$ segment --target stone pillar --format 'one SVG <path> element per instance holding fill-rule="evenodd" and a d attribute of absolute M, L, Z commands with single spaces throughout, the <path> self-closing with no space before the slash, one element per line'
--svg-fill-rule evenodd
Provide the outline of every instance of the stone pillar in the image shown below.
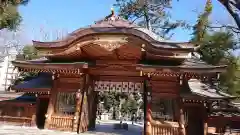
<path fill-rule="evenodd" d="M 51 117 L 54 112 L 55 105 L 57 96 L 58 79 L 58 75 L 57 74 L 53 74 L 52 76 L 53 84 L 52 88 L 50 92 L 49 102 L 48 107 L 47 114 L 45 115 L 46 119 L 45 121 L 44 128 L 51 128 L 49 127 L 51 122 Z"/>

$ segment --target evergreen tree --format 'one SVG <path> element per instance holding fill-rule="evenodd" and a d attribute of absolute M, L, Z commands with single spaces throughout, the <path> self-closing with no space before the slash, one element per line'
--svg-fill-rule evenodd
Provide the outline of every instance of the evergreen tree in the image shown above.
<path fill-rule="evenodd" d="M 165 0 L 159 0 L 155 1 L 151 0 L 116 0 L 117 4 L 114 5 L 119 9 L 119 15 L 132 22 L 137 22 L 140 26 L 145 27 L 150 30 L 154 32 L 160 36 L 164 38 L 166 38 L 166 36 L 171 36 L 170 31 L 180 26 L 185 26 L 184 22 L 180 21 L 172 21 L 170 15 L 167 10 L 168 9 L 169 9 L 171 5 L 171 1 Z"/>
<path fill-rule="evenodd" d="M 26 47 L 25 45 L 23 49 L 22 52 L 23 50 L 24 59 L 26 60 L 30 60 L 34 59 L 39 58 L 37 51 L 34 46 L 30 45 L 26 45 Z"/>
<path fill-rule="evenodd" d="M 18 6 L 22 5 L 26 5 L 29 1 L 30 0 L 0 0 L 0 30 L 6 28 L 11 30 L 15 30 L 19 24 L 20 24 L 22 19 L 18 11 Z"/>
<path fill-rule="evenodd" d="M 208 30 L 209 20 L 208 18 L 212 11 L 212 5 L 211 0 L 208 0 L 206 4 L 204 12 L 200 14 L 198 20 L 196 24 L 193 28 L 194 31 L 192 41 L 196 43 L 199 47 L 198 52 L 202 55 L 201 59 L 209 64 L 214 65 L 218 65 L 223 64 L 228 65 L 227 72 L 221 75 L 220 79 L 220 83 L 219 88 L 220 86 L 221 90 L 225 91 L 231 94 L 237 94 L 238 89 L 236 87 L 239 83 L 238 79 L 237 81 L 236 73 L 239 66 L 237 62 L 237 58 L 232 54 L 232 51 L 238 48 L 237 44 L 235 41 L 234 35 L 228 31 L 215 31 L 211 33 Z"/>

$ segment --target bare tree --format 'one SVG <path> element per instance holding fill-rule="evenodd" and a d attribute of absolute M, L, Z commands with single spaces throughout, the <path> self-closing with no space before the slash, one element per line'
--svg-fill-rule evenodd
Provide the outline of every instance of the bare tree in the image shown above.
<path fill-rule="evenodd" d="M 14 32 L 12 31 L 6 30 L 8 29 L 4 29 L 0 31 L 0 46 L 1 46 L 7 49 L 8 50 L 14 48 L 15 48 L 18 53 L 20 53 L 23 47 L 24 41 L 21 30 L 15 31 Z"/>
<path fill-rule="evenodd" d="M 61 40 L 65 38 L 65 37 L 68 33 L 68 31 L 64 29 L 60 30 L 47 30 L 43 27 L 39 28 L 41 29 L 33 30 L 34 39 L 33 40 L 46 42 L 49 41 Z"/>

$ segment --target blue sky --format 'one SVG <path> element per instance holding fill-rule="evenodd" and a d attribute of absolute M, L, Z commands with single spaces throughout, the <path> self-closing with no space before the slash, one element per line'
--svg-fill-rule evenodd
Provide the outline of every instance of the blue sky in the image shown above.
<path fill-rule="evenodd" d="M 106 16 L 110 13 L 110 9 L 115 2 L 115 0 L 68 0 L 68 2 L 65 0 L 31 0 L 29 4 L 19 9 L 21 14 L 23 18 L 23 23 L 22 30 L 24 34 L 24 38 L 28 39 L 29 41 L 33 39 L 38 40 L 44 39 L 42 38 L 41 30 L 45 31 L 43 33 L 51 33 L 49 34 L 51 40 L 56 34 L 58 30 L 62 33 L 65 33 L 73 31 L 81 27 L 89 25 L 98 20 Z M 171 11 L 171 13 L 173 20 L 185 20 L 189 23 L 194 24 L 197 18 L 197 14 L 203 10 L 206 0 L 181 0 L 178 3 L 177 0 L 173 0 L 173 8 Z M 218 0 L 213 0 L 214 7 L 213 13 L 211 17 L 212 22 L 216 23 L 226 24 L 233 23 L 232 19 L 221 5 L 216 1 Z M 191 37 L 191 31 L 181 29 L 177 29 L 171 40 L 178 41 L 188 41 Z"/>

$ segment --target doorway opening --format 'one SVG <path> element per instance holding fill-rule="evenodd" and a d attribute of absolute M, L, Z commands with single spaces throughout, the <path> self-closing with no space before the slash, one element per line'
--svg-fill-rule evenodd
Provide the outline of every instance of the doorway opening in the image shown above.
<path fill-rule="evenodd" d="M 38 106 L 36 114 L 36 124 L 39 129 L 43 129 L 44 128 L 45 120 L 46 119 L 45 115 L 47 112 L 49 100 L 49 98 L 45 97 L 39 97 L 38 102 Z"/>
<path fill-rule="evenodd" d="M 203 135 L 203 129 L 204 129 L 203 125 L 203 121 L 202 112 L 200 107 L 189 107 L 185 110 L 187 110 L 188 120 L 186 128 L 187 134 L 188 135 L 194 135 L 192 134 L 199 135 Z"/>
<path fill-rule="evenodd" d="M 94 89 L 97 93 L 98 100 L 97 103 L 98 103 L 96 108 L 96 131 L 100 131 L 107 128 L 112 130 L 108 132 L 111 132 L 122 134 L 124 132 L 126 132 L 134 134 L 140 134 L 143 130 L 144 121 L 143 94 L 143 90 L 142 83 L 140 82 L 128 82 L 126 81 L 122 82 L 119 80 L 113 81 L 95 81 L 95 85 L 96 84 Z"/>

